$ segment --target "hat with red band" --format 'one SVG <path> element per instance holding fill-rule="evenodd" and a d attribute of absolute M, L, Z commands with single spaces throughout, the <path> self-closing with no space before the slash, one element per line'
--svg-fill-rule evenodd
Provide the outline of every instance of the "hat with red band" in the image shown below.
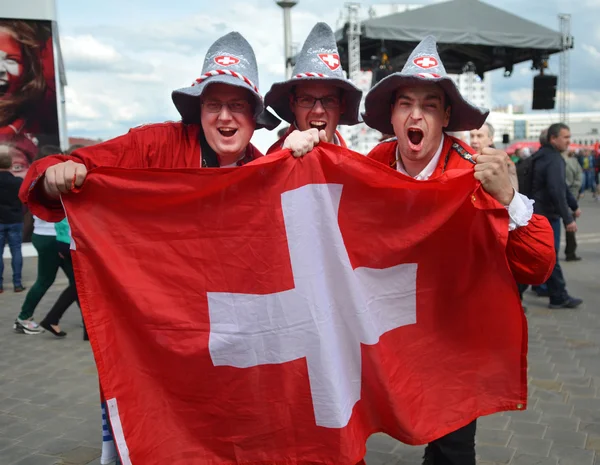
<path fill-rule="evenodd" d="M 353 84 L 344 74 L 333 31 L 326 23 L 317 23 L 309 34 L 297 59 L 291 79 L 273 84 L 265 96 L 265 105 L 274 109 L 276 113 L 290 124 L 295 121 L 295 116 L 290 107 L 289 95 L 298 84 L 305 82 L 318 82 L 329 83 L 343 91 L 346 103 L 345 110 L 340 116 L 339 124 L 348 125 L 353 125 L 361 122 L 359 108 L 362 95 L 362 91 Z"/>
<path fill-rule="evenodd" d="M 368 93 L 365 100 L 365 112 L 363 118 L 367 125 L 386 134 L 393 134 L 394 132 L 391 122 L 391 103 L 397 89 L 401 87 L 408 87 L 424 82 L 431 82 L 440 86 L 445 93 L 451 108 L 450 120 L 446 130 L 451 131 L 461 131 L 481 128 L 490 111 L 480 108 L 468 102 L 461 94 L 453 80 L 448 76 L 439 56 L 436 41 L 433 36 L 427 36 L 413 51 L 401 71 L 390 75 L 378 82 Z"/>
<path fill-rule="evenodd" d="M 277 118 L 265 109 L 264 102 L 258 88 L 258 72 L 256 58 L 252 47 L 242 35 L 237 32 L 231 32 L 215 41 L 206 54 L 201 75 L 188 87 L 172 91 L 172 99 L 181 116 L 184 123 L 200 123 L 200 100 L 203 93 L 210 85 L 219 83 L 247 89 L 253 97 L 254 116 L 258 127 L 275 128 L 280 122 Z"/>

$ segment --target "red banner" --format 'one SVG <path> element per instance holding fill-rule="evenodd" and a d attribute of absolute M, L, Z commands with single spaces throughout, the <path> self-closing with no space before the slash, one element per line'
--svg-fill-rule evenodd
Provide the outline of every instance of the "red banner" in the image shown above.
<path fill-rule="evenodd" d="M 367 436 L 380 430 L 408 444 L 423 444 L 465 425 L 477 417 L 503 410 L 526 408 L 526 325 L 514 280 L 506 263 L 507 212 L 480 190 L 470 171 L 452 171 L 434 181 L 417 182 L 357 154 L 325 145 L 301 160 L 283 153 L 263 158 L 241 168 L 188 170 L 128 170 L 104 167 L 91 172 L 80 193 L 63 198 L 77 249 L 73 252 L 79 296 L 123 464 L 355 464 L 364 456 Z"/>
<path fill-rule="evenodd" d="M 10 19 L 0 18 L 0 152 L 9 152 L 13 160 L 11 172 L 16 176 L 24 177 L 33 161 L 39 156 L 60 152 L 60 146 L 56 86 L 56 72 L 53 51 L 52 25 L 51 21 Z"/>

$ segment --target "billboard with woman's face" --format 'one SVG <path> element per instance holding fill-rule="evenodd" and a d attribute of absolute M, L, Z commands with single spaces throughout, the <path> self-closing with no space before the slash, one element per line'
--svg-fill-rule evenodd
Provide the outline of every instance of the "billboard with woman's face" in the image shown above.
<path fill-rule="evenodd" d="M 55 70 L 53 49 L 52 26 L 51 21 L 32 20 L 0 19 L 0 148 L 11 152 L 13 159 L 12 173 L 17 176 L 24 177 L 31 163 L 45 146 L 60 146 L 58 121 Z"/>

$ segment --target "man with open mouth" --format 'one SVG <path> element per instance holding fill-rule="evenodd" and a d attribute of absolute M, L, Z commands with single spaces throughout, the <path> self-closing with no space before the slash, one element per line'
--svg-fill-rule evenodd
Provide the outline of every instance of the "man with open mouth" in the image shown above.
<path fill-rule="evenodd" d="M 201 74 L 191 86 L 173 91 L 172 99 L 183 121 L 144 125 L 130 130 L 127 134 L 105 142 L 76 150 L 71 155 L 51 155 L 34 163 L 27 174 L 20 193 L 21 198 L 35 215 L 47 221 L 58 222 L 66 216 L 59 197 L 82 185 L 89 169 L 104 166 L 131 168 L 174 168 L 235 167 L 248 163 L 263 155 L 249 142 L 256 127 L 274 129 L 280 121 L 264 109 L 263 99 L 258 89 L 258 70 L 253 48 L 238 32 L 232 32 L 217 40 L 207 51 Z M 104 430 L 101 463 L 113 463 L 116 458 L 116 451 L 110 434 L 109 425 L 105 424 Z"/>
<path fill-rule="evenodd" d="M 364 119 L 367 125 L 384 133 L 396 136 L 380 142 L 367 156 L 419 181 L 438 178 L 448 171 L 458 169 L 473 169 L 475 178 L 481 182 L 484 192 L 478 196 L 473 195 L 472 201 L 477 208 L 478 201 L 483 205 L 497 204 L 506 208 L 509 215 L 509 234 L 506 249 L 506 257 L 517 283 L 543 283 L 553 270 L 555 260 L 553 232 L 547 220 L 542 216 L 533 214 L 533 201 L 517 193 L 511 182 L 508 170 L 506 153 L 487 147 L 478 154 L 474 149 L 446 133 L 446 131 L 468 131 L 482 126 L 489 112 L 473 106 L 462 97 L 455 84 L 447 75 L 438 53 L 435 38 L 429 35 L 413 51 L 402 70 L 388 76 L 375 85 L 366 96 Z M 476 420 L 461 428 L 430 443 L 425 450 L 424 465 L 475 465 L 475 442 Z M 292 133 L 289 138 L 295 144 L 290 147 L 295 157 L 302 156 L 323 140 L 306 131 Z M 495 216 L 497 210 L 489 209 L 490 215 Z"/>
<path fill-rule="evenodd" d="M 514 275 L 518 282 L 539 282 L 553 266 L 552 231 L 546 219 L 533 213 L 533 202 L 513 189 L 507 166 L 507 155 L 503 152 L 487 147 L 480 150 L 478 155 L 471 147 L 448 135 L 445 131 L 463 131 L 481 128 L 489 112 L 471 105 L 462 97 L 453 81 L 448 77 L 438 54 L 435 39 L 431 36 L 424 39 L 411 54 L 402 70 L 385 78 L 372 88 L 366 98 L 364 119 L 368 125 L 385 133 L 393 133 L 396 137 L 380 143 L 367 156 L 384 163 L 402 173 L 419 180 L 434 179 L 449 170 L 473 168 L 475 177 L 490 196 L 508 210 L 510 231 L 507 247 L 507 257 Z M 425 450 L 424 465 L 475 465 L 475 441 L 476 421 L 430 443 Z M 487 201 L 473 196 L 473 203 Z"/>
<path fill-rule="evenodd" d="M 362 93 L 352 82 L 345 78 L 333 31 L 326 23 L 317 23 L 308 36 L 297 59 L 291 79 L 274 84 L 265 96 L 265 105 L 272 107 L 279 116 L 290 124 L 289 130 L 266 152 L 271 153 L 284 147 L 289 148 L 298 143 L 302 144 L 302 136 L 298 134 L 288 138 L 295 130 L 306 131 L 316 139 L 346 147 L 346 144 L 337 129 L 338 124 L 353 125 L 361 122 L 359 109 Z"/>

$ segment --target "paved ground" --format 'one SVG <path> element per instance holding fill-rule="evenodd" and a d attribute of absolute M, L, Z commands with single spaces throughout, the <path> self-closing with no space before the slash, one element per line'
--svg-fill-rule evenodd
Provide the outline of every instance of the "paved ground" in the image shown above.
<path fill-rule="evenodd" d="M 479 465 L 505 464 L 518 465 L 600 465 L 600 311 L 598 307 L 600 284 L 600 205 L 586 199 L 581 203 L 584 214 L 580 221 L 579 252 L 585 259 L 581 262 L 563 264 L 570 292 L 585 299 L 586 305 L 578 310 L 551 311 L 546 308 L 547 300 L 538 298 L 528 293 L 526 301 L 530 326 L 530 401 L 528 411 L 493 415 L 480 420 L 477 438 Z M 0 298 L 0 465 L 97 465 L 100 452 L 100 417 L 95 370 L 89 344 L 83 341 L 79 310 L 74 305 L 65 315 L 62 326 L 69 334 L 65 340 L 58 340 L 47 334 L 29 336 L 13 334 L 11 326 L 25 295 L 11 292 L 10 280 Z M 384 435 L 376 435 L 369 440 L 368 465 L 419 465 L 423 448 L 405 446 Z M 35 313 L 40 321 L 66 284 L 66 278 L 61 274 Z M 30 286 L 35 277 L 35 258 L 27 258 L 24 273 L 25 284 Z"/>

